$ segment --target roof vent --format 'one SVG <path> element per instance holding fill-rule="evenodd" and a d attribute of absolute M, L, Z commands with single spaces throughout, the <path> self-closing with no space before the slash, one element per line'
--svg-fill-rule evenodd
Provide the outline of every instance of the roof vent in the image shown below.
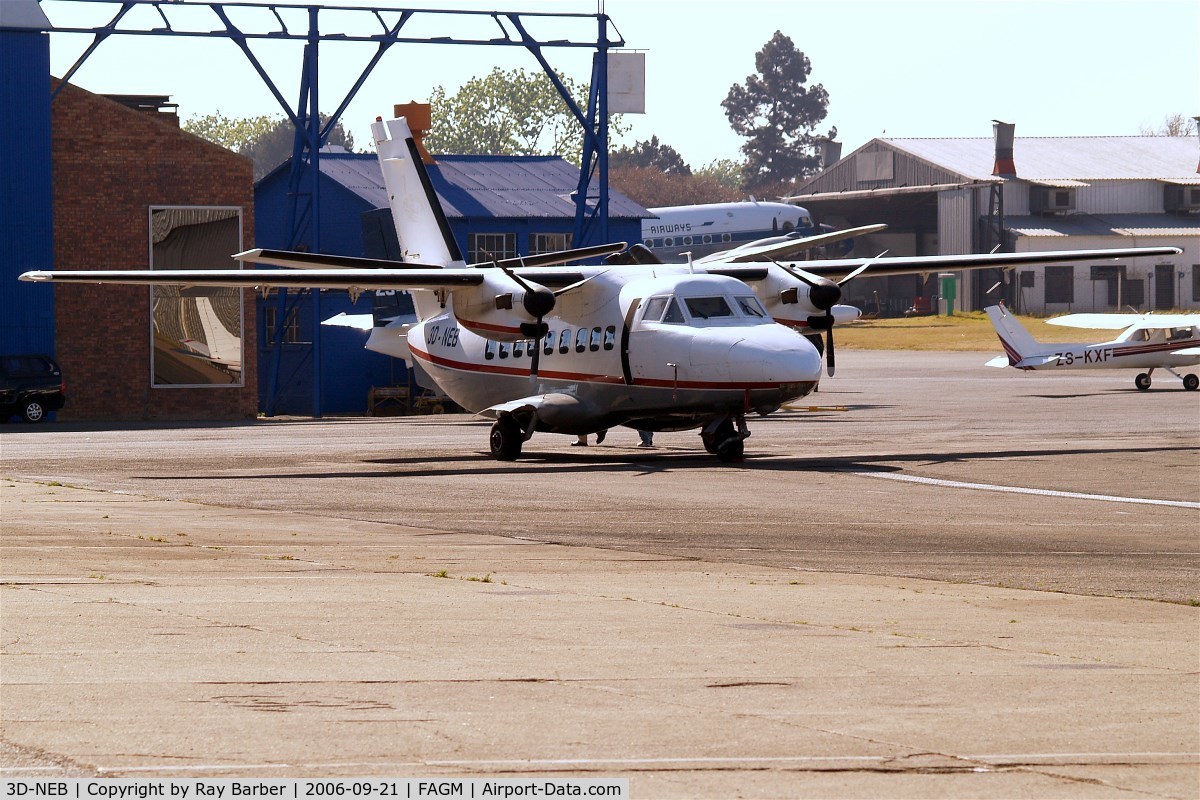
<path fill-rule="evenodd" d="M 993 127 L 995 142 L 995 158 L 993 175 L 1008 177 L 1016 177 L 1017 173 L 1014 157 L 1015 124 L 1003 122 L 998 120 L 993 120 Z"/>

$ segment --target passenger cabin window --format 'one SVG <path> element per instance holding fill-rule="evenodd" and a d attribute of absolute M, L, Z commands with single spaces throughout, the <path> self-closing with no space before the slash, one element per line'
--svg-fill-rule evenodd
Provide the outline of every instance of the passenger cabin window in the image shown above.
<path fill-rule="evenodd" d="M 570 329 L 565 329 L 560 333 L 559 346 L 559 353 L 564 354 L 568 354 L 571 340 L 571 333 Z"/>
<path fill-rule="evenodd" d="M 498 343 L 498 352 L 499 358 L 504 359 L 508 357 L 509 353 L 509 349 L 507 343 Z"/>
<path fill-rule="evenodd" d="M 513 349 L 512 353 L 514 358 L 519 358 L 523 357 L 524 353 L 524 341 L 518 341 L 513 344 Z"/>
<path fill-rule="evenodd" d="M 554 346 L 556 334 L 552 331 L 549 331 L 545 337 L 543 353 L 546 355 L 551 355 L 554 351 Z"/>
<path fill-rule="evenodd" d="M 1169 331 L 1168 339 L 1172 341 L 1185 339 L 1189 339 L 1193 337 L 1193 328 L 1176 328 Z"/>
<path fill-rule="evenodd" d="M 705 297 L 684 298 L 689 313 L 693 318 L 706 319 L 722 317 L 733 317 L 734 313 L 723 296 Z"/>
<path fill-rule="evenodd" d="M 490 360 L 494 358 L 494 353 L 495 343 L 491 340 L 485 340 L 485 344 L 484 355 L 485 359 Z"/>
<path fill-rule="evenodd" d="M 603 348 L 606 350 L 614 350 L 616 330 L 615 326 L 609 326 L 604 330 Z"/>
<path fill-rule="evenodd" d="M 580 328 L 576 333 L 575 342 L 575 350 L 580 353 L 585 352 L 587 343 L 588 333 L 588 329 L 584 328 Z"/>
<path fill-rule="evenodd" d="M 593 352 L 599 351 L 601 339 L 601 327 L 595 327 L 591 329 L 589 345 L 589 350 Z"/>

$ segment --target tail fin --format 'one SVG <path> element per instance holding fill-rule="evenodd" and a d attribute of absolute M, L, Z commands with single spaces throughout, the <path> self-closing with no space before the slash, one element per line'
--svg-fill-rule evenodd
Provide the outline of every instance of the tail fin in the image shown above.
<path fill-rule="evenodd" d="M 388 195 L 392 216 L 402 251 L 402 260 L 444 266 L 463 266 L 463 259 L 419 153 L 406 119 L 402 117 L 385 122 L 379 118 L 371 127 Z"/>
<path fill-rule="evenodd" d="M 1023 359 L 1033 355 L 1039 350 L 1039 344 L 1027 330 L 1002 305 L 986 307 L 987 313 L 1007 356 L 1007 366 L 1017 366 Z M 995 359 L 988 365 L 1005 366 L 1002 359 Z"/>

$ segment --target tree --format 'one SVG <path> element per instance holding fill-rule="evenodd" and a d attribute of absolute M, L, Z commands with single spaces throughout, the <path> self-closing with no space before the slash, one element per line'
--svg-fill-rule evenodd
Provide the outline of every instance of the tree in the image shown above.
<path fill-rule="evenodd" d="M 675 149 L 660 142 L 657 136 L 652 136 L 650 140 L 635 143 L 632 147 L 624 146 L 612 152 L 609 159 L 610 168 L 635 167 L 654 167 L 669 175 L 680 175 L 687 176 L 692 174 L 692 170 Z"/>
<path fill-rule="evenodd" d="M 215 114 L 191 118 L 184 123 L 183 129 L 240 154 L 250 157 L 254 162 L 254 180 L 259 180 L 277 165 L 291 158 L 294 146 L 295 130 L 290 120 L 282 116 L 263 116 L 247 118 L 227 118 L 219 112 Z M 340 120 L 328 136 L 326 144 L 343 146 L 346 150 L 353 151 L 354 143 L 352 134 L 345 130 Z M 321 113 L 320 118 L 322 127 L 328 122 L 329 116 Z"/>
<path fill-rule="evenodd" d="M 609 176 L 610 187 L 618 190 L 636 202 L 648 208 L 667 206 L 727 202 L 744 199 L 740 189 L 726 185 L 712 175 L 704 174 L 683 175 L 679 174 L 668 174 L 656 167 L 623 166 L 611 168 Z"/>
<path fill-rule="evenodd" d="M 432 129 L 425 139 L 426 148 L 432 153 L 524 155 L 560 155 L 577 164 L 582 150 L 583 130 L 550 80 L 544 73 L 530 74 L 523 69 L 505 71 L 495 67 L 489 74 L 472 79 L 450 96 L 442 86 L 436 87 L 431 96 Z M 573 98 L 587 97 L 589 88 L 559 73 L 559 78 Z M 610 137 L 618 136 L 625 130 L 616 114 L 609 121 Z"/>
<path fill-rule="evenodd" d="M 734 83 L 722 105 L 734 131 L 748 140 L 741 148 L 746 157 L 745 182 L 748 188 L 790 181 L 815 172 L 820 166 L 813 129 L 826 117 L 829 98 L 822 84 L 805 87 L 812 69 L 809 59 L 795 47 L 791 39 L 778 31 L 755 56 L 757 75 L 748 76 L 744 85 Z M 832 139 L 836 134 L 835 127 L 826 135 Z"/>
<path fill-rule="evenodd" d="M 709 164 L 694 171 L 693 174 L 698 177 L 710 177 L 719 184 L 728 188 L 740 191 L 745 170 L 745 163 L 731 159 L 716 159 Z"/>
<path fill-rule="evenodd" d="M 1144 125 L 1140 127 L 1140 134 L 1148 136 L 1156 135 L 1178 137 L 1189 137 L 1197 133 L 1197 122 L 1195 118 L 1186 117 L 1181 113 L 1165 116 L 1162 126 L 1156 128 Z"/>
<path fill-rule="evenodd" d="M 243 118 L 231 118 L 224 116 L 219 110 L 215 113 L 200 117 L 190 117 L 183 125 L 183 129 L 234 152 L 241 152 L 243 148 L 265 135 L 277 122 L 279 118 L 266 115 Z"/>

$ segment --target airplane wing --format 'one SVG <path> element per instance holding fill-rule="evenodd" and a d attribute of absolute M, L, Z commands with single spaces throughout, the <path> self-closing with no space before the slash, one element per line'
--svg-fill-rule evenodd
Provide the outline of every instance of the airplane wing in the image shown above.
<path fill-rule="evenodd" d="M 750 243 L 740 247 L 712 254 L 696 261 L 697 264 L 739 263 L 789 259 L 806 250 L 840 241 L 881 231 L 888 227 L 884 224 L 875 224 L 806 237 L 789 239 L 781 237 L 777 240 L 765 240 L 766 244 Z"/>
<path fill-rule="evenodd" d="M 1200 314 L 1145 314 L 1123 313 L 1076 313 L 1047 320 L 1048 324 L 1078 328 L 1120 330 L 1136 325 L 1140 328 L 1154 329 L 1169 328 L 1182 328 L 1200 325 Z"/>
<path fill-rule="evenodd" d="M 438 288 L 451 288 L 483 284 L 485 270 L 463 268 L 405 269 L 372 269 L 346 268 L 341 269 L 267 270 L 254 269 L 234 270 L 75 270 L 32 271 L 21 274 L 21 281 L 65 283 L 107 283 L 141 285 L 165 285 L 256 288 L 311 288 L 352 290 Z"/>
<path fill-rule="evenodd" d="M 1173 247 L 1147 247 L 1143 248 L 1119 248 L 1092 250 L 1039 251 L 1034 252 L 894 257 L 874 259 L 860 258 L 796 262 L 793 264 L 807 272 L 838 281 L 870 261 L 870 267 L 862 274 L 866 277 L 996 268 L 1011 268 L 1023 266 L 1036 266 L 1069 262 L 1178 255 L 1183 251 Z M 706 271 L 747 280 L 760 280 L 766 275 L 761 266 L 731 264 L 706 267 Z M 755 278 L 756 270 L 763 274 Z"/>
<path fill-rule="evenodd" d="M 298 269 L 442 269 L 437 265 L 408 262 L 257 248 L 233 255 L 234 259 L 244 262 L 254 262 Z M 607 244 L 520 257 L 502 259 L 469 265 L 469 268 L 484 268 L 496 266 L 512 269 L 550 266 L 599 257 L 622 251 L 628 246 L 624 241 Z"/>

